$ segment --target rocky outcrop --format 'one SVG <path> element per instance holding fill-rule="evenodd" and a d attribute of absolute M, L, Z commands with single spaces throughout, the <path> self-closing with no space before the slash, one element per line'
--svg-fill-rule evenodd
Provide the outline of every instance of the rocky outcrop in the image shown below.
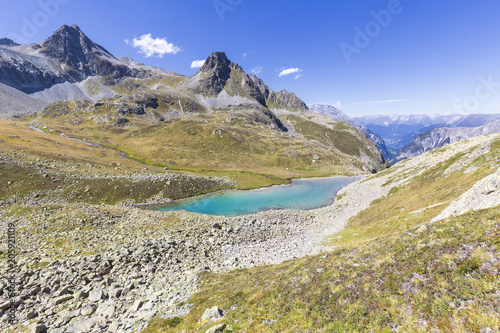
<path fill-rule="evenodd" d="M 483 126 L 471 128 L 464 127 L 454 128 L 439 128 L 430 130 L 415 137 L 411 143 L 403 148 L 394 158 L 391 162 L 395 163 L 399 161 L 417 156 L 427 151 L 461 140 L 500 132 L 500 120 L 498 120 Z"/>
<path fill-rule="evenodd" d="M 13 46 L 17 46 L 21 44 L 16 43 L 12 40 L 8 38 L 0 38 L 0 46 L 7 46 L 5 47 Z"/>
<path fill-rule="evenodd" d="M 435 222 L 447 218 L 454 215 L 460 215 L 472 210 L 479 210 L 494 207 L 500 205 L 500 169 L 497 169 L 497 171 L 479 181 L 470 189 L 454 201 L 437 216 L 431 221 Z"/>
<path fill-rule="evenodd" d="M 249 77 L 253 81 L 260 91 L 266 101 L 267 105 L 272 109 L 278 108 L 293 111 L 305 111 L 310 110 L 305 103 L 293 93 L 283 90 L 275 92 L 268 87 L 260 78 L 253 74 L 250 74 Z"/>
<path fill-rule="evenodd" d="M 230 80 L 232 80 L 232 85 L 236 85 L 263 106 L 266 107 L 265 99 L 258 88 L 239 65 L 231 62 L 224 52 L 213 52 L 207 59 L 199 72 L 200 78 L 199 82 L 202 93 L 207 94 L 210 96 L 218 96 L 224 89 Z M 238 81 L 238 76 L 243 82 L 233 82 Z"/>

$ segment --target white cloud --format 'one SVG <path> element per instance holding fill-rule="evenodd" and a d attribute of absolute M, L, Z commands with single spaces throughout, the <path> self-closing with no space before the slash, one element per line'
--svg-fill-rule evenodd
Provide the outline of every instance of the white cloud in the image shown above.
<path fill-rule="evenodd" d="M 204 65 L 205 61 L 206 60 L 196 60 L 191 63 L 191 68 L 200 68 Z"/>
<path fill-rule="evenodd" d="M 132 44 L 132 47 L 139 48 L 139 52 L 144 54 L 146 58 L 147 57 L 157 56 L 161 58 L 166 54 L 175 54 L 181 50 L 181 48 L 171 43 L 167 42 L 166 38 L 157 38 L 153 39 L 150 34 L 146 34 L 138 38 L 134 38 L 131 43 L 128 39 L 124 41 L 128 44 Z"/>
<path fill-rule="evenodd" d="M 336 107 L 338 109 L 342 109 L 342 106 L 341 101 L 337 101 L 335 105 L 333 106 Z"/>
<path fill-rule="evenodd" d="M 294 79 L 295 79 L 295 80 L 300 78 L 302 75 L 301 74 L 297 74 Z"/>
<path fill-rule="evenodd" d="M 280 77 L 291 74 L 295 73 L 299 73 L 302 72 L 302 69 L 296 68 L 287 68 L 289 69 L 284 69 L 279 73 L 279 77 Z"/>
<path fill-rule="evenodd" d="M 243 55 L 244 58 L 248 56 L 247 55 L 249 54 L 245 53 Z"/>
<path fill-rule="evenodd" d="M 251 70 L 252 73 L 254 74 L 258 74 L 262 72 L 263 68 L 262 66 L 258 66 L 252 69 Z"/>

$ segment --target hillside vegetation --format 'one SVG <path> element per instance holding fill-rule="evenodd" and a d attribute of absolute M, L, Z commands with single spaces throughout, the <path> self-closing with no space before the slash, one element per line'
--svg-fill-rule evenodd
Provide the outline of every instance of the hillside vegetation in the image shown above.
<path fill-rule="evenodd" d="M 500 255 L 500 207 L 473 212 L 433 223 L 429 221 L 479 180 L 497 170 L 499 166 L 500 137 L 498 135 L 461 142 L 404 162 L 364 181 L 367 187 L 379 183 L 382 188 L 390 188 L 387 195 L 373 202 L 369 207 L 352 218 L 344 230 L 330 238 L 329 243 L 336 246 L 336 250 L 275 265 L 233 271 L 225 274 L 202 273 L 202 288 L 190 300 L 193 306 L 191 312 L 185 317 L 153 320 L 145 332 L 204 332 L 215 323 L 198 321 L 205 310 L 214 306 L 225 310 L 224 318 L 218 323 L 226 324 L 226 331 L 267 332 L 327 331 L 338 332 L 381 331 L 424 332 L 435 331 L 476 332 L 500 329 Z M 339 204 L 345 199 L 341 195 Z"/>
<path fill-rule="evenodd" d="M 103 147 L 112 148 L 124 153 L 130 158 L 150 166 L 167 167 L 172 170 L 185 171 L 209 176 L 226 175 L 236 181 L 241 189 L 252 188 L 285 183 L 291 178 L 342 175 L 352 175 L 379 170 L 385 166 L 375 145 L 359 131 L 346 123 L 331 121 L 331 125 L 318 123 L 306 119 L 301 113 L 283 118 L 294 130 L 293 134 L 274 129 L 258 111 L 251 110 L 208 112 L 190 99 L 176 100 L 166 92 L 147 92 L 138 97 L 127 95 L 93 104 L 86 102 L 59 102 L 46 109 L 38 115 L 28 119 L 49 134 L 62 135 L 87 141 Z M 136 111 L 137 103 L 145 103 L 154 100 L 155 107 Z"/>

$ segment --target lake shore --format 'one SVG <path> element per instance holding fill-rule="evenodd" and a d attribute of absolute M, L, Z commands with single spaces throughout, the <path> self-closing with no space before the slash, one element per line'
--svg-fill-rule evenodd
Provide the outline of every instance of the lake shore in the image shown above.
<path fill-rule="evenodd" d="M 313 255 L 333 248 L 324 244 L 328 236 L 342 229 L 348 219 L 385 192 L 370 189 L 375 183 L 381 186 L 386 180 L 376 178 L 368 181 L 352 183 L 341 189 L 342 199 L 326 207 L 306 211 L 286 210 L 273 210 L 230 218 L 183 212 L 169 212 L 147 211 L 136 207 L 81 204 L 58 204 L 54 202 L 42 204 L 28 214 L 1 220 L 2 228 L 13 222 L 16 226 L 19 243 L 19 277 L 22 281 L 21 292 L 27 295 L 33 290 L 45 290 L 36 301 L 28 303 L 17 310 L 22 319 L 34 312 L 50 329 L 78 329 L 92 322 L 104 320 L 103 325 L 118 325 L 123 332 L 137 331 L 145 327 L 150 319 L 158 315 L 167 317 L 186 314 L 190 306 L 185 303 L 198 288 L 198 272 L 206 270 L 220 272 L 266 264 L 274 264 L 298 257 Z M 17 332 L 24 327 L 0 324 L 5 332 Z M 2 261 L 0 271 L 4 276 L 9 268 Z M 1 206 L 3 216 L 13 215 Z M 50 229 L 46 229 L 48 220 L 52 220 Z M 27 204 L 16 209 L 27 209 Z M 131 303 L 137 306 L 132 310 Z"/>
<path fill-rule="evenodd" d="M 179 210 L 216 216 L 234 217 L 256 213 L 264 211 L 289 209 L 296 210 L 308 210 L 315 209 L 327 206 L 334 202 L 336 194 L 339 190 L 357 179 L 356 177 L 335 176 L 337 177 L 332 177 L 297 179 L 292 179 L 291 184 L 285 185 L 277 185 L 269 187 L 252 190 L 228 190 L 181 199 L 162 204 L 148 205 L 149 206 L 142 205 L 141 207 L 159 211 L 177 211 Z M 305 197 L 301 201 L 297 201 L 297 198 Z"/>

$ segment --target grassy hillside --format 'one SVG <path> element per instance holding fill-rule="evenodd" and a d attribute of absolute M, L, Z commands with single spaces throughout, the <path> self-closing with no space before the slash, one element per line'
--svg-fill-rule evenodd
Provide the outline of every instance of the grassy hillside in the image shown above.
<path fill-rule="evenodd" d="M 54 104 L 39 115 L 28 120 L 36 122 L 38 127 L 51 134 L 69 136 L 121 151 L 131 158 L 149 166 L 167 167 L 172 170 L 192 172 L 203 175 L 227 175 L 240 184 L 240 188 L 250 188 L 285 183 L 291 178 L 336 175 L 350 175 L 379 170 L 383 167 L 376 155 L 377 151 L 371 142 L 355 130 L 339 123 L 332 127 L 312 122 L 295 116 L 293 124 L 300 136 L 293 136 L 269 126 L 264 114 L 257 110 L 245 110 L 222 112 L 209 112 L 192 99 L 172 90 L 147 92 L 136 95 L 125 95 L 93 104 L 86 102 L 62 102 Z M 147 107 L 138 111 L 136 103 L 145 103 L 155 99 L 154 107 Z M 330 138 L 326 142 L 320 138 Z"/>
<path fill-rule="evenodd" d="M 428 332 L 433 330 L 460 332 L 478 332 L 487 328 L 499 329 L 500 300 L 497 292 L 500 287 L 498 260 L 492 260 L 500 249 L 500 208 L 465 215 L 421 228 L 412 228 L 397 237 L 382 237 L 360 245 L 343 247 L 336 251 L 312 257 L 286 262 L 280 265 L 241 270 L 219 275 L 207 273 L 202 276 L 203 288 L 190 301 L 194 305 L 188 317 L 167 320 L 155 319 L 144 332 L 178 332 L 182 330 L 203 332 L 214 323 L 197 323 L 204 310 L 215 305 L 228 311 L 223 322 L 232 327 L 235 332 L 272 332 L 325 331 L 338 332 L 381 331 Z"/>
<path fill-rule="evenodd" d="M 44 128 L 48 133 L 38 132 L 28 128 L 25 122 L 0 121 L 0 185 L 0 200 L 5 200 L 14 196 L 41 199 L 57 198 L 64 201 L 114 204 L 122 201 L 139 202 L 149 201 L 156 197 L 156 201 L 186 197 L 218 190 L 235 187 L 235 183 L 220 177 L 200 177 L 188 172 L 181 174 L 156 166 L 149 166 L 135 160 L 123 157 L 119 151 L 105 148 L 93 147 L 81 142 L 62 137 Z M 253 179 L 250 174 L 249 179 Z"/>
<path fill-rule="evenodd" d="M 423 332 L 435 331 L 474 332 L 500 329 L 500 255 L 500 207 L 469 213 L 434 223 L 429 221 L 479 180 L 495 171 L 499 166 L 500 137 L 496 136 L 477 144 L 467 143 L 445 147 L 417 159 L 408 161 L 366 180 L 367 184 L 381 177 L 391 189 L 388 195 L 373 202 L 370 207 L 352 218 L 344 231 L 332 236 L 329 242 L 337 247 L 335 251 L 289 261 L 279 265 L 237 270 L 224 274 L 203 273 L 202 289 L 189 300 L 194 305 L 189 315 L 181 318 L 155 319 L 144 332 L 202 332 L 215 324 L 198 321 L 205 309 L 217 306 L 227 311 L 222 321 L 236 332 L 309 332 L 318 331 L 345 332 L 378 331 Z"/>

